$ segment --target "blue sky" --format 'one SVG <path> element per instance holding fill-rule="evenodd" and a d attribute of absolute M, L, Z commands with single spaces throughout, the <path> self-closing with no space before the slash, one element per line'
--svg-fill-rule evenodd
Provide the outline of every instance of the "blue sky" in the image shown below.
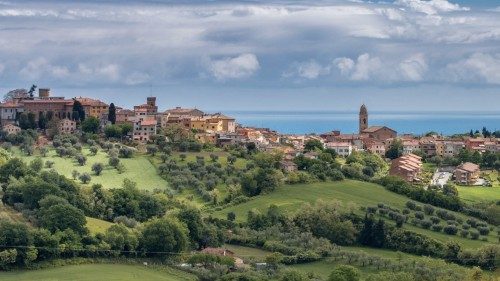
<path fill-rule="evenodd" d="M 500 1 L 397 0 L 393 1 L 182 1 L 18 1 L 0 0 L 0 94 L 16 88 L 28 88 L 32 84 L 52 88 L 54 95 L 95 97 L 127 107 L 140 102 L 151 93 L 157 96 L 162 109 L 177 106 L 193 106 L 209 110 L 356 110 L 363 101 L 373 110 L 447 111 L 460 110 L 479 110 L 498 111 L 500 102 Z"/>

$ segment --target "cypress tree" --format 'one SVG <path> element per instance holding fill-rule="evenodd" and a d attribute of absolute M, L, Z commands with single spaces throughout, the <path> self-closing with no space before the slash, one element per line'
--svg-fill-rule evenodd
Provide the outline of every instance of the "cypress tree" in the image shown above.
<path fill-rule="evenodd" d="M 117 123 L 116 122 L 116 109 L 114 103 L 111 103 L 109 107 L 108 117 L 108 121 L 109 121 L 113 124 Z"/>

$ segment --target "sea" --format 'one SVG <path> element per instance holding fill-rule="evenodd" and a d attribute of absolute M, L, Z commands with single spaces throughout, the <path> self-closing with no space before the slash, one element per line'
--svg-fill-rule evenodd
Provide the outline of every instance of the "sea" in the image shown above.
<path fill-rule="evenodd" d="M 496 112 L 477 112 L 473 111 L 447 112 L 399 112 L 393 111 L 389 112 L 379 111 L 369 112 L 369 126 L 384 125 L 396 130 L 400 134 L 409 133 L 417 135 L 421 135 L 431 131 L 445 135 L 449 135 L 468 132 L 471 130 L 480 130 L 484 127 L 491 131 L 500 130 L 500 111 Z M 314 133 L 318 134 L 335 130 L 339 130 L 343 133 L 356 133 L 358 130 L 358 112 L 340 111 L 226 111 L 223 112 L 228 115 L 236 118 L 237 123 L 247 126 L 269 128 L 277 131 L 281 133 L 292 134 L 310 134 Z"/>

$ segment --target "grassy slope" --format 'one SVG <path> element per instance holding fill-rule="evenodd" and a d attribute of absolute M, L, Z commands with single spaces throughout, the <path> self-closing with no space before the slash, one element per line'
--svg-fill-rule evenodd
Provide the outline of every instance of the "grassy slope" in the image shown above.
<path fill-rule="evenodd" d="M 191 275 L 174 269 L 162 270 L 157 270 L 138 265 L 104 264 L 89 264 L 87 265 L 75 265 L 31 271 L 0 272 L 0 280 L 9 281 L 22 281 L 26 280 L 49 281 L 65 280 L 82 281 L 92 281 L 97 280 L 118 281 L 137 280 L 166 281 L 197 280 Z"/>
<path fill-rule="evenodd" d="M 126 168 L 124 173 L 120 174 L 116 170 L 108 165 L 108 158 L 106 153 L 101 149 L 96 156 L 92 156 L 87 148 L 84 148 L 81 153 L 87 157 L 87 162 L 85 166 L 80 166 L 74 158 L 62 158 L 57 156 L 54 150 L 50 151 L 47 157 L 42 157 L 43 162 L 49 160 L 54 162 L 54 168 L 61 174 L 72 179 L 72 171 L 75 170 L 81 173 L 87 172 L 93 177 L 89 185 L 97 183 L 102 185 L 106 188 L 114 188 L 121 187 L 124 179 L 127 178 L 137 182 L 138 187 L 142 189 L 151 190 L 158 188 L 165 189 L 169 184 L 158 175 L 156 169 L 150 162 L 147 157 L 141 154 L 137 154 L 134 158 L 126 159 L 121 158 L 120 161 Z M 97 162 L 105 164 L 105 168 L 100 176 L 95 176 L 91 169 L 92 165 Z M 27 163 L 37 156 L 24 156 L 17 148 L 13 148 L 14 155 L 22 157 Z"/>
<path fill-rule="evenodd" d="M 324 200 L 338 200 L 346 203 L 353 202 L 361 206 L 375 206 L 379 203 L 383 203 L 400 209 L 404 208 L 405 203 L 410 200 L 408 198 L 388 191 L 381 186 L 371 183 L 348 180 L 340 182 L 332 182 L 295 185 L 282 187 L 269 194 L 258 196 L 247 202 L 218 211 L 214 212 L 214 216 L 221 218 L 225 218 L 227 213 L 232 211 L 236 213 L 237 221 L 245 221 L 248 210 L 257 209 L 261 211 L 265 211 L 269 205 L 274 204 L 278 206 L 283 210 L 290 213 L 300 208 L 303 203 L 313 203 L 319 199 Z M 445 234 L 419 228 L 405 223 L 405 227 L 416 232 L 427 235 L 440 241 L 445 242 L 451 239 L 455 240 L 468 248 L 473 248 L 482 246 L 486 242 L 467 239 L 457 236 L 450 236 Z M 497 241 L 494 231 L 490 233 L 489 241 Z M 455 213 L 460 217 L 465 218 L 465 216 Z"/>
<path fill-rule="evenodd" d="M 94 234 L 101 233 L 105 233 L 106 231 L 113 223 L 98 219 L 89 217 L 86 217 L 87 224 L 86 225 L 90 232 L 90 233 Z"/>

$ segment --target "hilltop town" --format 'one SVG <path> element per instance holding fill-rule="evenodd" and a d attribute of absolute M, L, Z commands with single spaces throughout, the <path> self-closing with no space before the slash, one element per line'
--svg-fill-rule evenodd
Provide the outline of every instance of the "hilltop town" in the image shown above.
<path fill-rule="evenodd" d="M 438 169 L 435 175 L 447 178 L 428 180 L 424 184 L 444 184 L 453 176 L 457 184 L 470 185 L 485 185 L 490 181 L 480 180 L 480 166 L 483 158 L 500 153 L 500 138 L 496 137 L 500 133 L 487 131 L 451 136 L 444 136 L 434 133 L 418 136 L 406 134 L 398 135 L 396 131 L 383 124 L 370 125 L 368 110 L 364 103 L 359 109 L 359 131 L 355 133 L 343 133 L 338 130 L 320 134 L 296 135 L 282 134 L 268 128 L 247 127 L 236 123 L 236 119 L 220 113 L 208 114 L 199 109 L 175 107 L 164 111 L 159 111 L 156 97 L 147 97 L 145 104 L 137 105 L 130 109 L 108 104 L 103 101 L 87 97 L 66 98 L 61 96 L 52 96 L 49 88 L 38 88 L 38 96 L 34 95 L 35 87 L 28 91 L 13 91 L 0 106 L 0 117 L 3 131 L 8 134 L 15 134 L 24 129 L 37 129 L 47 132 L 50 122 L 57 130 L 51 134 L 64 133 L 73 133 L 80 129 L 81 116 L 95 118 L 99 123 L 99 131 L 112 136 L 126 138 L 139 143 L 149 143 L 159 130 L 174 126 L 193 133 L 194 138 L 200 143 L 221 147 L 253 143 L 261 151 L 281 151 L 285 156 L 281 164 L 286 171 L 297 171 L 297 166 L 292 160 L 304 151 L 307 142 L 318 142 L 322 148 L 333 150 L 338 156 L 347 157 L 354 152 L 366 151 L 392 160 L 389 174 L 398 176 L 409 182 L 422 182 L 423 158 L 427 162 L 447 167 L 443 175 Z M 493 157 L 495 161 L 489 160 L 485 168 L 500 168 L 500 160 Z M 304 156 L 315 159 L 319 154 L 313 151 L 307 151 Z M 121 126 L 121 135 L 116 135 L 117 126 Z M 81 106 L 83 113 L 77 111 Z"/>

